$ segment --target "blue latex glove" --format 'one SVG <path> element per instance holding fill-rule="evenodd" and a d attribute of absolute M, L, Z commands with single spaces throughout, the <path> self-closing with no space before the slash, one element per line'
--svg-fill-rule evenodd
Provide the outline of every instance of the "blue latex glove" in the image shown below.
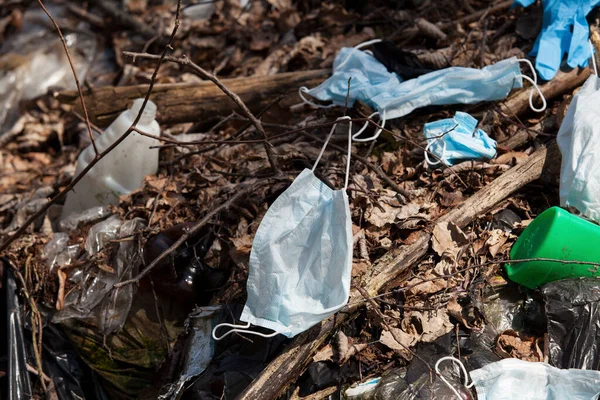
<path fill-rule="evenodd" d="M 536 69 L 544 80 L 550 80 L 554 77 L 560 66 L 564 54 L 568 52 L 567 64 L 572 68 L 579 66 L 587 66 L 587 61 L 591 56 L 591 51 L 588 43 L 589 27 L 586 17 L 595 6 L 599 4 L 600 0 L 542 0 L 544 10 L 542 31 L 537 39 L 531 54 L 536 56 Z M 526 7 L 533 4 L 535 0 L 515 0 L 514 5 L 520 5 Z"/>

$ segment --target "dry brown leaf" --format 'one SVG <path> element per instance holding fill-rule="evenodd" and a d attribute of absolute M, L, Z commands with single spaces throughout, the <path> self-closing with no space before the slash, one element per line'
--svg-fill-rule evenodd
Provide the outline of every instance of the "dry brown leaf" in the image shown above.
<path fill-rule="evenodd" d="M 543 361 L 543 355 L 539 345 L 540 338 L 538 338 L 522 335 L 513 330 L 508 330 L 499 335 L 496 345 L 496 351 L 505 358 L 516 358 L 527 361 L 535 362 L 539 362 Z"/>
<path fill-rule="evenodd" d="M 397 199 L 383 198 L 378 202 L 378 206 L 373 206 L 368 216 L 366 217 L 369 222 L 378 227 L 383 227 L 389 224 L 395 223 L 397 221 L 405 220 L 418 214 L 419 210 L 419 206 L 413 203 L 410 203 L 404 206 L 395 206 L 394 203 L 397 203 Z"/>
<path fill-rule="evenodd" d="M 403 330 L 416 336 L 419 336 L 420 340 L 424 342 L 431 342 L 442 336 L 452 330 L 454 326 L 450 321 L 447 313 L 445 309 L 441 309 L 437 310 L 424 312 L 416 311 L 412 311 L 406 314 L 401 324 Z"/>
<path fill-rule="evenodd" d="M 327 345 L 319 350 L 313 357 L 313 362 L 326 361 L 332 361 L 333 359 L 333 348 L 331 344 L 327 344 Z"/>
<path fill-rule="evenodd" d="M 496 256 L 501 248 L 506 242 L 508 239 L 508 234 L 500 229 L 496 229 L 489 231 L 490 235 L 485 244 L 488 246 L 488 251 L 492 257 L 496 257 Z"/>
<path fill-rule="evenodd" d="M 407 348 L 409 348 L 417 343 L 419 337 L 411 334 L 408 334 L 402 330 L 397 328 L 391 328 L 392 332 L 385 330 L 381 333 L 380 339 L 380 343 L 391 349 L 399 352 L 403 354 L 405 353 Z"/>
<path fill-rule="evenodd" d="M 458 226 L 450 222 L 437 223 L 433 230 L 432 237 L 432 248 L 438 255 L 442 256 L 446 251 L 456 255 L 458 249 L 469 242 L 467 237 Z"/>
<path fill-rule="evenodd" d="M 353 262 L 352 267 L 352 277 L 356 277 L 364 275 L 368 270 L 370 263 L 367 261 L 358 260 Z"/>

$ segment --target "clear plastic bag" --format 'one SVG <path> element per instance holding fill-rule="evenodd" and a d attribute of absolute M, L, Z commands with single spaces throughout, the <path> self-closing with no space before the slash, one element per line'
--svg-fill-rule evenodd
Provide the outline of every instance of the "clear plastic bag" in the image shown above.
<path fill-rule="evenodd" d="M 115 283 L 132 278 L 139 270 L 141 263 L 141 255 L 136 242 L 133 238 L 133 234 L 144 226 L 142 220 L 138 218 L 122 223 L 118 216 L 113 216 L 91 227 L 84 245 L 87 261 L 82 269 L 75 269 L 69 273 L 68 279 L 77 285 L 65 298 L 64 307 L 54 315 L 53 322 L 60 322 L 71 318 L 84 319 L 94 319 L 103 335 L 113 333 L 123 326 L 130 310 L 136 286 L 132 285 L 127 285 L 121 288 L 114 288 Z M 117 248 L 107 265 L 101 265 L 89 259 L 107 247 L 118 240 Z"/>

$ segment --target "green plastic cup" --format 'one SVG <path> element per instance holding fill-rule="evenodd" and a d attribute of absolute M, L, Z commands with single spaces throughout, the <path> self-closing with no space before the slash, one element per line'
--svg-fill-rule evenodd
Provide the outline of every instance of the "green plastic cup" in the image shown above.
<path fill-rule="evenodd" d="M 600 226 L 574 215 L 559 207 L 552 207 L 543 212 L 528 225 L 511 249 L 510 258 L 514 260 L 536 258 L 544 258 L 571 261 L 600 262 Z M 531 289 L 534 289 L 546 283 L 567 278 L 600 276 L 599 267 L 592 265 L 564 263 L 546 261 L 532 261 L 520 263 L 505 264 L 508 277 L 513 281 Z"/>

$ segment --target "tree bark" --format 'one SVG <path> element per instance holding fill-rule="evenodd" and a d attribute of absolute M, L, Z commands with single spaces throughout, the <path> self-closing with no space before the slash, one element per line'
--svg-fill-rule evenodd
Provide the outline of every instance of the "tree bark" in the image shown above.
<path fill-rule="evenodd" d="M 196 122 L 229 114 L 238 108 L 233 101 L 211 82 L 206 82 L 183 84 L 160 84 L 155 86 L 150 98 L 157 106 L 158 110 L 157 121 L 166 124 L 188 122 Z M 257 112 L 279 95 L 289 92 L 295 93 L 300 86 L 312 87 L 318 85 L 329 76 L 330 70 L 323 69 L 279 74 L 270 76 L 234 78 L 221 80 L 225 85 L 240 97 L 252 112 Z M 93 123 L 101 127 L 107 126 L 123 111 L 129 107 L 136 98 L 144 97 L 148 85 L 138 85 L 134 86 L 110 87 L 93 88 L 83 93 L 90 117 Z M 77 91 L 65 91 L 58 94 L 58 100 L 66 104 L 73 104 L 79 112 Z"/>

